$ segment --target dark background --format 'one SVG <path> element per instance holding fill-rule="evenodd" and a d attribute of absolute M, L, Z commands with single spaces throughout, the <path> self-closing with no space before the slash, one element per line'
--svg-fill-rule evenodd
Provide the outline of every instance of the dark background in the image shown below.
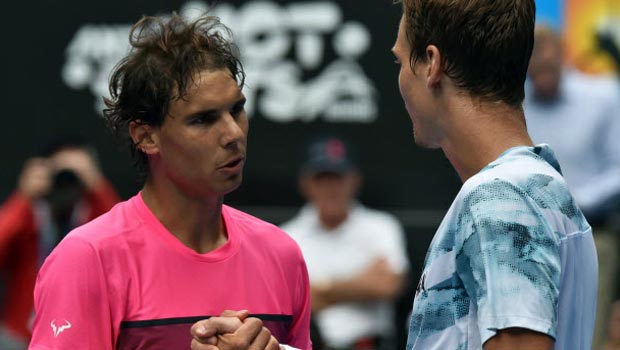
<path fill-rule="evenodd" d="M 342 136 L 353 145 L 354 154 L 366 178 L 366 185 L 361 195 L 362 200 L 372 206 L 446 210 L 458 186 L 458 178 L 440 151 L 420 149 L 412 142 L 412 128 L 397 88 L 397 67 L 390 52 L 397 30 L 400 8 L 389 1 L 337 1 L 342 10 L 344 20 L 351 19 L 364 23 L 371 32 L 373 46 L 358 60 L 367 75 L 379 89 L 379 116 L 374 123 L 328 123 L 319 118 L 312 122 L 275 123 L 264 118 L 257 112 L 252 115 L 244 183 L 240 189 L 229 196 L 228 202 L 235 205 L 265 206 L 276 205 L 280 206 L 299 205 L 302 199 L 296 194 L 295 175 L 305 144 L 316 135 L 328 133 Z M 82 24 L 131 24 L 145 14 L 169 13 L 180 8 L 184 1 L 68 1 L 56 2 L 39 0 L 33 10 L 25 8 L 28 3 L 16 4 L 23 9 L 14 15 L 6 13 L 3 56 L 6 61 L 3 99 L 5 132 L 0 140 L 5 171 L 0 172 L 0 198 L 6 198 L 13 189 L 23 161 L 27 158 L 38 153 L 49 140 L 63 134 L 79 133 L 95 145 L 99 152 L 102 169 L 126 199 L 140 188 L 127 151 L 106 129 L 93 105 L 94 95 L 86 88 L 77 91 L 67 86 L 60 78 L 67 46 Z M 227 1 L 238 6 L 246 1 Z M 313 72 L 305 72 L 310 79 Z M 282 4 L 291 3 L 286 1 L 276 1 Z M 326 49 L 326 56 L 333 54 Z"/>

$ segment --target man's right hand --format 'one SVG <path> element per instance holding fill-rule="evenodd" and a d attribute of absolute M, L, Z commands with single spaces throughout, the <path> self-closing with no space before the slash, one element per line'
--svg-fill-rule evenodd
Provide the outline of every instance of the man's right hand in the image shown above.
<path fill-rule="evenodd" d="M 51 187 L 52 178 L 52 170 L 48 160 L 44 158 L 31 158 L 26 161 L 18 180 L 18 191 L 23 195 L 31 199 L 37 199 L 46 195 L 49 191 Z"/>
<path fill-rule="evenodd" d="M 226 310 L 218 317 L 212 317 L 208 319 L 200 321 L 194 324 L 191 329 L 192 338 L 191 347 L 192 350 L 279 350 L 280 347 L 278 341 L 273 337 L 268 329 L 264 327 L 261 320 L 257 318 L 248 317 L 248 311 L 232 311 Z"/>

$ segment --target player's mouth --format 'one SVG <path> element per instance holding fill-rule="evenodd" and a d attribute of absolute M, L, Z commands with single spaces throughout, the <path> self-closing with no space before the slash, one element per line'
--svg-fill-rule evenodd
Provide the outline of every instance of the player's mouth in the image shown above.
<path fill-rule="evenodd" d="M 243 156 L 239 156 L 229 161 L 218 169 L 223 170 L 227 172 L 239 172 L 242 170 L 244 163 L 245 158 Z"/>

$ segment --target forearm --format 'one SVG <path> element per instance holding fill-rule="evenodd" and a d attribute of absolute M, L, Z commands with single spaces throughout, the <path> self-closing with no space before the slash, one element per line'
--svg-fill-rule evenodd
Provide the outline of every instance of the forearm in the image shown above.
<path fill-rule="evenodd" d="M 493 337 L 486 342 L 483 347 L 484 350 L 512 350 L 516 349 L 539 350 L 553 350 L 554 346 L 554 340 L 548 335 L 522 328 L 510 328 L 501 330 Z"/>
<path fill-rule="evenodd" d="M 325 304 L 334 304 L 346 302 L 366 302 L 394 298 L 401 291 L 404 280 L 403 274 L 392 272 L 385 272 L 381 278 L 380 284 L 377 279 L 366 275 L 362 275 L 346 280 L 334 280 L 314 286 Z"/>

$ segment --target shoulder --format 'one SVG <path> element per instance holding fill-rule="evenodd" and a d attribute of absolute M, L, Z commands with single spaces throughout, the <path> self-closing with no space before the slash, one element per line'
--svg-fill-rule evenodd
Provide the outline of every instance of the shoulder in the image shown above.
<path fill-rule="evenodd" d="M 223 212 L 231 221 L 239 231 L 245 241 L 251 240 L 253 245 L 269 245 L 270 249 L 277 250 L 289 250 L 295 252 L 299 252 L 299 248 L 296 242 L 285 232 L 277 226 L 254 216 L 229 206 L 223 206 Z"/>
<path fill-rule="evenodd" d="M 119 235 L 126 231 L 136 227 L 140 221 L 134 214 L 131 207 L 131 201 L 125 201 L 117 204 L 107 212 L 90 221 L 83 225 L 76 227 L 66 236 L 70 237 L 75 236 L 93 243 Z"/>
<path fill-rule="evenodd" d="M 490 215 L 503 208 L 509 207 L 513 210 L 523 210 L 530 211 L 539 206 L 545 207 L 549 205 L 543 201 L 554 201 L 555 197 L 569 193 L 563 178 L 550 165 L 543 161 L 530 158 L 516 159 L 490 165 L 489 169 L 474 176 L 465 183 L 457 198 L 464 207 L 471 210 L 473 214 L 481 216 Z"/>
<path fill-rule="evenodd" d="M 457 197 L 458 209 L 458 220 L 462 227 L 471 224 L 482 225 L 493 222 L 537 222 L 540 209 L 549 205 L 543 202 L 553 200 L 549 195 L 541 196 L 539 192 L 544 192 L 547 187 L 561 179 L 558 173 L 547 163 L 532 157 L 524 157 L 517 154 L 504 156 L 498 161 L 491 163 L 488 167 L 465 182 Z M 543 197 L 537 201 L 535 197 Z"/>
<path fill-rule="evenodd" d="M 555 272 L 561 242 L 562 230 L 571 225 L 559 211 L 554 210 L 556 199 L 551 196 L 541 196 L 520 183 L 501 178 L 493 178 L 471 187 L 461 198 L 460 207 L 456 214 L 454 227 L 456 250 L 461 259 L 471 259 L 492 263 L 498 260 L 510 262 L 516 266 L 522 263 L 523 257 L 528 257 L 526 264 L 540 260 L 551 261 Z M 462 265 L 468 267 L 469 262 Z"/>
<path fill-rule="evenodd" d="M 65 237 L 61 243 L 65 241 L 82 242 L 91 246 L 96 250 L 117 249 L 119 241 L 125 240 L 128 232 L 133 231 L 141 225 L 141 220 L 134 214 L 131 201 L 125 201 L 117 204 L 107 212 L 89 222 L 74 229 Z"/>
<path fill-rule="evenodd" d="M 101 256 L 95 245 L 82 237 L 77 235 L 71 235 L 66 237 L 59 243 L 45 260 L 38 274 L 37 281 L 37 286 L 51 286 L 54 288 L 64 289 L 76 285 L 78 279 L 86 286 L 99 283 L 103 277 L 103 272 Z M 59 285 L 54 287 L 57 281 L 63 281 L 62 286 Z"/>
<path fill-rule="evenodd" d="M 568 186 L 559 171 L 559 166 L 553 152 L 545 144 L 532 148 L 523 148 L 511 150 L 490 164 L 484 169 L 465 182 L 458 197 L 471 201 L 477 197 L 483 196 L 486 201 L 499 202 L 512 199 L 516 195 L 520 197 L 535 197 L 543 193 L 550 195 L 569 195 Z M 506 194 L 507 198 L 501 195 Z"/>
<path fill-rule="evenodd" d="M 251 231 L 265 233 L 269 232 L 277 234 L 283 231 L 273 224 L 264 220 L 227 205 L 224 205 L 222 211 L 226 218 L 233 221 L 236 225 L 242 228 L 251 228 Z"/>
<path fill-rule="evenodd" d="M 558 163 L 548 146 L 543 145 L 534 149 L 540 150 L 540 155 L 523 151 L 515 152 L 498 162 L 490 169 L 477 174 L 472 180 L 463 186 L 466 194 L 463 198 L 469 204 L 483 203 L 493 206 L 509 204 L 513 207 L 517 207 L 524 211 L 550 211 L 558 213 L 574 222 L 578 227 L 585 228 L 583 217 L 575 202 L 566 182 L 558 170 L 551 163 Z"/>
<path fill-rule="evenodd" d="M 498 177 L 493 177 L 467 184 L 458 195 L 457 199 L 461 210 L 459 210 L 460 220 L 470 220 L 474 221 L 494 219 L 500 219 L 499 212 L 505 209 L 516 212 L 522 207 L 528 208 L 527 194 L 521 187 L 509 179 Z"/>
<path fill-rule="evenodd" d="M 571 195 L 561 177 L 548 172 L 536 172 L 529 168 L 522 168 L 527 170 L 512 170 L 513 174 L 506 176 L 497 171 L 490 171 L 466 184 L 459 194 L 455 222 L 458 228 L 460 242 L 464 242 L 474 234 L 483 240 L 500 240 L 500 236 L 505 238 L 533 236 L 545 244 L 556 246 L 561 236 L 565 230 L 581 230 L 583 225 L 580 212 L 575 205 Z M 507 235 L 496 235 L 500 232 L 511 233 Z"/>

